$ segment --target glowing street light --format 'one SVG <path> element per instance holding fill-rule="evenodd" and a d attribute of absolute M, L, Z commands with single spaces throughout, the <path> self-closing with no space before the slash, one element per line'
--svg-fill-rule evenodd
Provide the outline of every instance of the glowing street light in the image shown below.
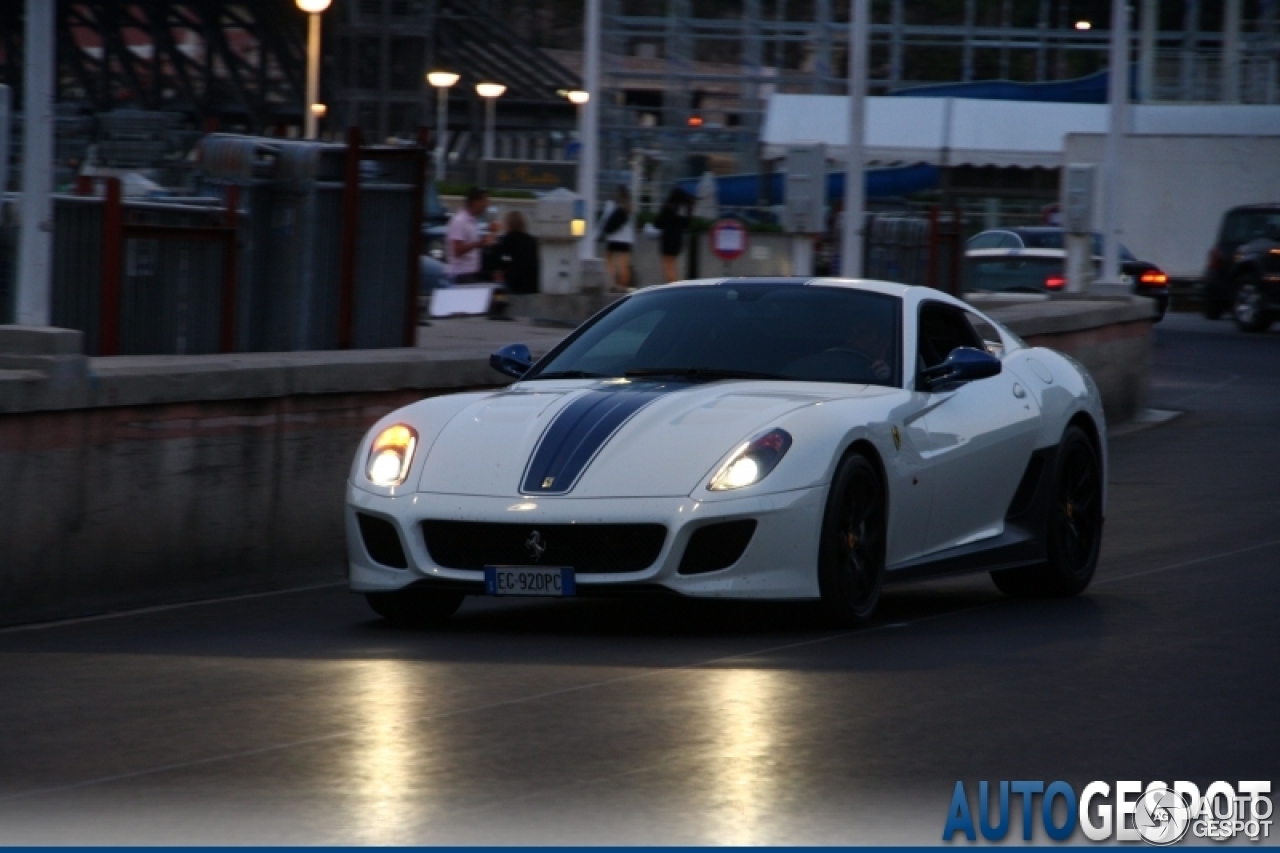
<path fill-rule="evenodd" d="M 586 91 L 576 90 L 572 90 L 565 93 L 565 95 L 570 102 L 578 106 L 586 105 L 590 99 L 590 93 Z"/>
<path fill-rule="evenodd" d="M 448 95 L 449 89 L 459 81 L 460 75 L 449 71 L 437 70 L 427 73 L 427 82 L 437 90 L 437 118 L 435 164 L 435 179 L 439 181 L 444 179 L 446 166 L 446 150 Z"/>
<path fill-rule="evenodd" d="M 505 93 L 507 87 L 501 84 L 488 82 L 482 82 L 475 85 L 476 93 L 486 101 L 486 129 L 484 138 L 483 155 L 486 160 L 493 159 L 494 155 L 496 108 L 496 100 Z"/>
<path fill-rule="evenodd" d="M 307 57 L 306 94 L 306 107 L 304 111 L 304 138 L 313 139 L 317 138 L 318 119 L 324 112 L 323 107 L 317 112 L 319 94 L 320 30 L 320 15 L 329 8 L 332 0 L 296 0 L 297 7 L 309 15 Z"/>

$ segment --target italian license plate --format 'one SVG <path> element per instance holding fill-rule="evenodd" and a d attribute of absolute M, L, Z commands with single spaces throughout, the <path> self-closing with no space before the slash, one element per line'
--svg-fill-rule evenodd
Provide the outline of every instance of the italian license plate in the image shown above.
<path fill-rule="evenodd" d="M 530 567 L 488 566 L 484 569 L 486 594 L 502 596 L 536 596 L 567 597 L 575 595 L 575 576 L 572 568 L 558 567 Z"/>

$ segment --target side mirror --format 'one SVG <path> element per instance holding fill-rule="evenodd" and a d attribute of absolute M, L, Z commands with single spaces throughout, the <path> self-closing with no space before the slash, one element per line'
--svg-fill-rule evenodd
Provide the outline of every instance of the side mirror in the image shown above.
<path fill-rule="evenodd" d="M 499 349 L 490 355 L 489 363 L 492 368 L 505 375 L 518 379 L 524 376 L 532 366 L 533 360 L 529 348 L 523 344 L 510 344 Z"/>
<path fill-rule="evenodd" d="M 957 347 L 951 352 L 943 363 L 922 371 L 920 375 L 925 387 L 921 390 L 937 391 L 947 390 L 977 380 L 997 375 L 1001 372 L 1002 366 L 999 359 L 985 351 L 969 347 Z"/>

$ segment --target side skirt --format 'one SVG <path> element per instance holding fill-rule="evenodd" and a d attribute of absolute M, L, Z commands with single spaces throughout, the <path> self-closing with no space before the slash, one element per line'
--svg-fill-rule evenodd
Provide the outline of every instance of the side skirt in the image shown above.
<path fill-rule="evenodd" d="M 1056 466 L 1058 445 L 1033 452 L 1006 514 L 1004 532 L 998 536 L 905 561 L 886 568 L 885 584 L 905 583 L 975 573 L 1025 567 L 1044 562 L 1048 556 L 1047 530 L 1053 477 Z"/>

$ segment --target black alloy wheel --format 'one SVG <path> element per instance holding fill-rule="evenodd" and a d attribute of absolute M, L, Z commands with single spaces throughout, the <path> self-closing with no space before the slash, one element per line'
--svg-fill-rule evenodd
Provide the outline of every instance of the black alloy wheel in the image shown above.
<path fill-rule="evenodd" d="M 875 466 L 863 455 L 854 452 L 842 460 L 830 487 L 819 543 L 819 569 L 818 576 L 822 608 L 827 619 L 836 626 L 851 627 L 864 623 L 872 615 L 879 601 L 884 579 L 887 536 L 887 511 L 885 490 Z"/>
<path fill-rule="evenodd" d="M 1024 568 L 991 572 L 993 581 L 1002 592 L 1015 596 L 1044 597 L 1067 597 L 1079 594 L 1087 588 L 1096 570 L 1103 529 L 1102 500 L 1103 488 L 1101 467 L 1095 449 L 1083 431 L 1077 426 L 1068 426 L 1057 454 L 1056 474 L 1051 493 L 1047 532 L 1048 558 L 1044 564 Z"/>
<path fill-rule="evenodd" d="M 380 616 L 396 626 L 429 626 L 442 623 L 455 613 L 463 602 L 466 594 L 458 592 L 409 589 L 391 592 L 366 593 L 366 599 L 371 608 Z"/>
<path fill-rule="evenodd" d="M 1236 280 L 1233 292 L 1232 305 L 1233 317 L 1239 329 L 1249 333 L 1264 332 L 1270 327 L 1272 320 L 1265 307 L 1265 298 L 1257 275 L 1250 273 L 1244 273 Z"/>

